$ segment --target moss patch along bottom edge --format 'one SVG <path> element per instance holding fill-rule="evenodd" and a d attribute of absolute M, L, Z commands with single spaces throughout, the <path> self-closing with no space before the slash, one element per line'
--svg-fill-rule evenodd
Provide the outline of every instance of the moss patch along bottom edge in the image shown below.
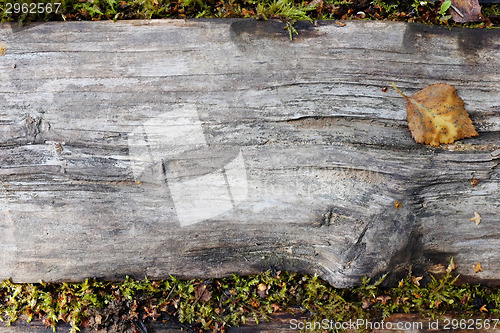
<path fill-rule="evenodd" d="M 0 282 L 0 317 L 6 326 L 21 318 L 29 320 L 41 320 L 45 326 L 54 328 L 60 323 L 69 323 L 71 333 L 83 329 L 106 330 L 116 332 L 141 332 L 140 326 L 156 325 L 163 322 L 175 323 L 178 327 L 189 332 L 225 332 L 231 327 L 267 321 L 277 316 L 289 314 L 285 329 L 339 331 L 354 329 L 360 331 L 382 328 L 372 325 L 384 325 L 384 320 L 403 314 L 415 314 L 423 326 L 439 321 L 443 326 L 448 323 L 449 329 L 465 328 L 484 329 L 500 328 L 500 289 L 478 285 L 456 284 L 458 276 L 453 275 L 451 265 L 445 273 L 438 276 L 416 276 L 409 274 L 393 287 L 384 286 L 385 275 L 374 282 L 365 276 L 359 286 L 349 289 L 336 289 L 315 275 L 310 275 L 270 270 L 257 275 L 247 276 L 232 275 L 228 277 L 216 279 L 179 280 L 174 277 L 164 280 L 135 280 L 128 277 L 121 281 L 101 281 L 90 279 L 80 283 L 14 283 L 8 280 Z M 398 324 L 390 321 L 391 328 Z"/>

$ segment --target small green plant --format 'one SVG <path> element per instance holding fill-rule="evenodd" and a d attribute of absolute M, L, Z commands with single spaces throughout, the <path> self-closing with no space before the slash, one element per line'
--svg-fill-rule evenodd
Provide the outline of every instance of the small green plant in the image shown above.
<path fill-rule="evenodd" d="M 482 13 L 484 17 L 500 17 L 500 3 L 497 4 L 485 5 L 482 7 Z"/>
<path fill-rule="evenodd" d="M 413 9 L 417 12 L 418 12 L 418 9 L 422 6 L 427 6 L 428 2 L 427 1 L 415 0 L 414 0 L 412 4 Z"/>
<path fill-rule="evenodd" d="M 391 13 L 395 12 L 398 8 L 399 4 L 398 1 L 386 0 L 387 1 L 381 0 L 373 0 L 372 4 L 380 8 L 386 13 Z"/>
<path fill-rule="evenodd" d="M 451 5 L 451 0 L 445 0 L 441 5 L 440 9 L 438 13 L 441 15 L 446 15 L 447 12 Z"/>
<path fill-rule="evenodd" d="M 445 0 L 441 5 L 440 9 L 438 13 L 440 16 L 440 21 L 443 22 L 447 22 L 451 17 L 452 16 L 447 14 L 449 9 L 451 6 L 452 5 L 451 0 Z"/>

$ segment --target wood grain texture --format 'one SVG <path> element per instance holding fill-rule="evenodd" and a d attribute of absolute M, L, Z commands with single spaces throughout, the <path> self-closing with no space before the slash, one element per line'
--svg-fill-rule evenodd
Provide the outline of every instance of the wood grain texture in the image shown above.
<path fill-rule="evenodd" d="M 298 25 L 300 35 L 290 42 L 281 22 L 242 20 L 147 21 L 46 23 L 20 28 L 14 24 L 0 27 L 0 38 L 7 47 L 6 55 L 0 58 L 0 172 L 2 192 L 0 198 L 0 279 L 11 278 L 16 282 L 79 280 L 89 277 L 116 279 L 129 275 L 136 278 L 164 278 L 171 274 L 181 277 L 219 277 L 235 272 L 245 275 L 272 268 L 317 273 L 339 288 L 358 284 L 362 276 L 393 272 L 394 279 L 412 266 L 414 271 L 423 271 L 435 264 L 446 264 L 453 257 L 464 280 L 499 284 L 500 210 L 499 190 L 500 174 L 500 32 L 496 30 L 451 29 L 393 22 L 348 22 L 343 28 L 331 22 Z M 381 91 L 393 81 L 409 95 L 434 82 L 454 84 L 465 103 L 480 136 L 438 148 L 415 144 L 408 132 L 404 99 L 394 91 Z M 483 219 L 479 225 L 469 221 L 476 210 Z M 480 261 L 485 271 L 476 275 L 471 267 Z M 480 181 L 476 188 L 470 184 L 473 177 Z M 395 199 L 403 203 L 399 210 L 394 207 Z"/>

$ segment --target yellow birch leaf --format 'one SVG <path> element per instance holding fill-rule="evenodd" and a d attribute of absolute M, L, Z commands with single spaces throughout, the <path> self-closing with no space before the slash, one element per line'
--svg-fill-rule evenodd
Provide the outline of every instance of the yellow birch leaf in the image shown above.
<path fill-rule="evenodd" d="M 482 267 L 480 261 L 477 265 L 473 265 L 473 269 L 476 274 L 480 272 L 482 272 L 485 270 Z"/>
<path fill-rule="evenodd" d="M 407 101 L 407 119 L 409 129 L 414 140 L 418 143 L 438 146 L 443 143 L 449 144 L 461 139 L 471 137 L 479 135 L 478 134 L 467 112 L 464 107 L 465 103 L 458 95 L 456 90 L 452 85 L 440 83 L 431 85 L 417 92 L 411 97 L 404 95 L 392 81 L 392 85 Z"/>

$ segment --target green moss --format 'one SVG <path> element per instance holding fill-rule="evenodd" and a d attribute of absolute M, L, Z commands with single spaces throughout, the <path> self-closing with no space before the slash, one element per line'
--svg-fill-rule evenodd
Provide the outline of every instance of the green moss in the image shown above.
<path fill-rule="evenodd" d="M 428 276 L 422 280 L 410 274 L 392 288 L 382 287 L 385 275 L 372 284 L 370 278 L 364 278 L 358 287 L 350 289 L 336 289 L 318 277 L 293 273 L 268 271 L 257 275 L 243 277 L 234 275 L 225 278 L 210 280 L 179 280 L 174 277 L 162 281 L 134 280 L 128 277 L 123 281 L 108 282 L 89 279 L 81 283 L 57 283 L 17 284 L 7 280 L 0 283 L 0 318 L 9 325 L 25 313 L 29 320 L 40 319 L 49 327 L 55 327 L 59 321 L 70 323 L 72 327 L 71 332 L 75 332 L 82 327 L 120 331 L 132 326 L 135 320 L 173 320 L 182 325 L 200 330 L 217 332 L 228 326 L 244 325 L 249 317 L 258 322 L 269 319 L 272 314 L 288 311 L 306 316 L 310 322 L 320 322 L 325 318 L 338 322 L 363 319 L 368 320 L 382 320 L 394 313 L 419 313 L 424 318 L 438 318 L 447 313 L 455 317 L 488 316 L 498 317 L 500 313 L 500 290 L 476 285 L 456 285 L 457 277 L 452 275 L 451 270 L 439 278 Z"/>
<path fill-rule="evenodd" d="M 448 21 L 450 17 L 448 9 L 432 1 L 422 0 L 303 0 L 85 0 L 3 0 L 0 4 L 0 10 L 2 22 L 17 22 L 21 24 L 34 21 L 109 20 L 132 19 L 189 18 L 235 18 L 278 19 L 284 22 L 290 37 L 298 33 L 294 26 L 296 21 L 310 21 L 332 19 L 379 19 L 418 22 L 475 27 L 498 27 L 500 23 L 500 4 L 483 5 L 482 11 L 484 18 L 482 23 L 460 25 Z M 14 4 L 19 8 L 30 9 L 14 11 Z M 39 7 L 34 11 L 30 10 L 35 4 Z"/>
<path fill-rule="evenodd" d="M 293 25 L 298 21 L 308 21 L 312 22 L 312 18 L 307 13 L 314 10 L 316 6 L 308 6 L 301 4 L 296 4 L 291 0 L 275 0 L 273 1 L 262 1 L 258 3 L 256 9 L 257 15 L 262 17 L 265 19 L 272 18 L 276 18 L 280 19 L 286 23 L 286 28 L 289 33 L 289 37 L 292 41 L 294 34 L 299 35 Z"/>

